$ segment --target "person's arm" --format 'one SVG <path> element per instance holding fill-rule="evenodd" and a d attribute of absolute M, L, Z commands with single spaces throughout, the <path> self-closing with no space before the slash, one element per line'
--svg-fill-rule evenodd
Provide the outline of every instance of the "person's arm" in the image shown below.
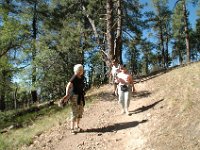
<path fill-rule="evenodd" d="M 71 91 L 73 87 L 73 84 L 70 82 L 69 82 L 66 87 L 66 95 L 62 98 L 60 99 L 58 105 L 59 107 L 63 107 L 68 101 L 71 95 Z"/>
<path fill-rule="evenodd" d="M 109 76 L 112 77 L 113 77 L 113 72 L 112 74 L 113 70 L 113 68 L 112 65 L 109 72 Z"/>
<path fill-rule="evenodd" d="M 71 93 L 71 91 L 73 87 L 73 83 L 71 82 L 69 82 L 66 87 L 66 95 L 70 95 Z"/>
<path fill-rule="evenodd" d="M 135 87 L 133 82 L 132 84 L 132 91 L 133 93 L 136 92 Z"/>
<path fill-rule="evenodd" d="M 73 86 L 73 83 L 71 82 L 69 82 L 66 87 L 66 94 L 63 99 L 63 103 L 67 102 L 69 99 L 70 98 Z"/>
<path fill-rule="evenodd" d="M 121 82 L 119 76 L 119 74 L 116 74 L 115 81 L 116 79 L 116 83 L 120 83 Z"/>
<path fill-rule="evenodd" d="M 131 75 L 130 76 L 130 82 L 132 87 L 132 91 L 133 93 L 136 92 L 134 84 L 134 81 Z"/>

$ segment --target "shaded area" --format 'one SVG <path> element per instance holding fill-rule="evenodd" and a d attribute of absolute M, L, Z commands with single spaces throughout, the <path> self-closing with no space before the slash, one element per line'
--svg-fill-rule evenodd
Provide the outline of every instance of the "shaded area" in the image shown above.
<path fill-rule="evenodd" d="M 161 100 L 154 102 L 154 103 L 147 106 L 143 106 L 133 111 L 130 111 L 130 114 L 135 114 L 140 113 L 152 108 L 153 107 L 165 99 L 161 99 Z"/>
<path fill-rule="evenodd" d="M 39 120 L 48 115 L 50 117 L 56 113 L 58 113 L 63 110 L 61 109 L 56 105 L 54 104 L 48 104 L 47 102 L 47 104 L 39 106 L 33 106 L 30 108 L 25 109 L 15 112 L 15 111 L 7 113 L 0 113 L 0 133 L 4 133 L 8 132 L 12 129 L 24 128 L 30 126 L 37 120 Z M 50 107 L 47 107 L 48 106 Z"/>
<path fill-rule="evenodd" d="M 113 96 L 110 92 L 103 92 L 95 94 L 88 96 L 86 96 L 87 101 L 90 100 L 92 101 L 97 99 L 97 98 L 101 101 L 112 101 L 117 99 L 118 97 L 117 96 Z"/>
<path fill-rule="evenodd" d="M 167 69 L 164 68 L 164 69 L 159 70 L 151 73 L 147 75 L 140 76 L 136 78 L 134 84 L 141 83 L 139 82 L 144 82 L 157 77 L 162 75 L 166 73 L 167 73 Z"/>
<path fill-rule="evenodd" d="M 88 96 L 86 97 L 90 99 L 91 98 L 95 97 L 95 96 L 99 98 L 100 99 L 102 100 L 100 101 L 112 101 L 118 99 L 118 96 L 115 96 L 113 95 L 109 92 L 102 92 L 100 93 Z M 151 93 L 151 92 L 144 90 L 146 91 L 141 91 L 134 93 L 135 94 L 131 97 L 137 98 L 141 98 L 148 97 Z"/>
<path fill-rule="evenodd" d="M 116 99 L 117 97 L 118 96 L 114 96 L 109 92 L 103 92 L 99 94 L 98 93 L 98 97 L 100 97 L 102 101 L 112 101 Z"/>
<path fill-rule="evenodd" d="M 114 132 L 120 130 L 126 129 L 129 128 L 135 127 L 140 124 L 143 123 L 147 122 L 149 120 L 141 120 L 143 121 L 138 122 L 140 121 L 127 122 L 121 123 L 117 123 L 113 125 L 105 126 L 107 127 L 98 128 L 94 128 L 88 129 L 82 132 L 95 132 L 99 133 Z"/>
<path fill-rule="evenodd" d="M 135 93 L 134 93 L 133 97 L 138 98 L 142 98 L 147 97 L 152 93 L 148 91 L 140 91 Z"/>

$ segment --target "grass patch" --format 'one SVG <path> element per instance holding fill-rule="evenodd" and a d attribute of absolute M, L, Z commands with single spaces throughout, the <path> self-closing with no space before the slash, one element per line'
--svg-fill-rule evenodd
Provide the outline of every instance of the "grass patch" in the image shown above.
<path fill-rule="evenodd" d="M 5 123 L 7 125 L 18 125 L 19 128 L 14 128 L 10 130 L 7 132 L 0 134 L 0 150 L 9 150 L 16 149 L 25 144 L 31 144 L 33 140 L 34 136 L 38 135 L 47 130 L 60 123 L 62 123 L 66 120 L 66 116 L 69 112 L 69 107 L 65 107 L 64 109 L 61 109 L 54 105 L 50 107 L 44 108 L 36 112 L 33 112 L 25 114 L 21 116 L 16 116 L 18 117 L 14 118 L 12 113 L 11 113 L 9 119 L 4 119 L 3 122 L 1 119 L 1 123 Z M 12 117 L 13 119 L 14 120 L 10 120 Z M 0 126 L 3 127 L 5 126 Z"/>
<path fill-rule="evenodd" d="M 14 126 L 14 128 L 18 128 L 25 127 L 30 125 L 36 120 L 42 117 L 43 116 L 47 115 L 51 115 L 55 113 L 56 112 L 60 111 L 61 109 L 57 107 L 54 105 L 55 106 L 46 107 L 39 109 L 36 107 L 30 108 L 30 110 L 21 110 L 15 111 L 1 112 L 0 115 L 0 130 L 1 130 L 10 126 Z"/>
<path fill-rule="evenodd" d="M 11 150 L 18 149 L 24 145 L 30 145 L 33 141 L 34 137 L 43 133 L 43 132 L 48 130 L 60 124 L 63 124 L 66 120 L 69 115 L 70 109 L 67 105 L 66 107 L 62 109 L 57 106 L 57 105 L 53 105 L 49 107 L 45 107 L 39 110 L 29 112 L 29 113 L 19 115 L 15 115 L 19 112 L 13 111 L 5 112 L 0 114 L 0 128 L 1 130 L 12 125 L 17 126 L 17 124 L 19 128 L 14 128 L 10 130 L 7 132 L 0 134 L 0 150 Z M 92 103 L 96 96 L 95 92 L 94 94 L 90 95 L 86 97 L 86 106 L 84 107 L 89 107 L 91 103 Z"/>

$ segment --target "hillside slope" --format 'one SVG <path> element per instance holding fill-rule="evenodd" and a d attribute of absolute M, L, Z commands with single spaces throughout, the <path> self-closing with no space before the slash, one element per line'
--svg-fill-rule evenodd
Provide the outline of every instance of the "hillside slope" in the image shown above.
<path fill-rule="evenodd" d="M 196 63 L 188 66 L 170 71 L 166 73 L 162 73 L 153 77 L 144 79 L 145 81 L 137 83 L 136 86 L 137 94 L 132 97 L 130 107 L 131 116 L 123 115 L 120 114 L 121 110 L 116 98 L 111 95 L 112 85 L 105 85 L 98 89 L 94 89 L 87 93 L 87 97 L 91 97 L 96 98 L 92 104 L 85 108 L 84 116 L 82 120 L 81 125 L 84 131 L 75 135 L 70 134 L 69 127 L 70 129 L 69 120 L 68 118 L 64 124 L 57 124 L 55 127 L 48 131 L 35 137 L 33 144 L 29 146 L 25 146 L 21 149 L 35 149 L 78 150 L 126 150 L 199 150 L 200 148 L 200 99 L 199 95 L 200 91 L 200 63 Z M 69 118 L 69 113 L 66 117 Z"/>
<path fill-rule="evenodd" d="M 147 86 L 155 99 L 163 99 L 162 105 L 155 107 L 151 112 L 158 115 L 152 117 L 153 125 L 152 123 L 153 128 L 148 135 L 151 148 L 160 149 L 176 149 L 199 150 L 200 148 L 200 110 L 199 112 L 200 106 L 200 63 L 196 63 L 177 69 L 175 69 L 167 73 L 146 82 L 146 86 Z"/>

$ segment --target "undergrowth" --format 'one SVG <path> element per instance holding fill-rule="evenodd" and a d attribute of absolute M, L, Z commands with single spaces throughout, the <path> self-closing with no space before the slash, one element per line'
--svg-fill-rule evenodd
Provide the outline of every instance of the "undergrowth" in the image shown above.
<path fill-rule="evenodd" d="M 56 105 L 52 105 L 52 106 L 41 108 L 43 109 L 28 112 L 28 113 L 17 115 L 15 115 L 20 113 L 15 111 L 1 112 L 0 117 L 0 150 L 15 150 L 20 148 L 21 146 L 25 145 L 29 145 L 33 142 L 34 136 L 39 135 L 45 131 L 52 128 L 54 126 L 61 124 L 65 122 L 67 117 L 65 116 L 69 115 L 69 112 L 70 108 L 67 106 L 63 107 L 65 108 L 60 108 Z M 90 103 L 91 103 L 93 98 L 89 97 L 87 101 L 86 106 L 87 108 Z"/>

